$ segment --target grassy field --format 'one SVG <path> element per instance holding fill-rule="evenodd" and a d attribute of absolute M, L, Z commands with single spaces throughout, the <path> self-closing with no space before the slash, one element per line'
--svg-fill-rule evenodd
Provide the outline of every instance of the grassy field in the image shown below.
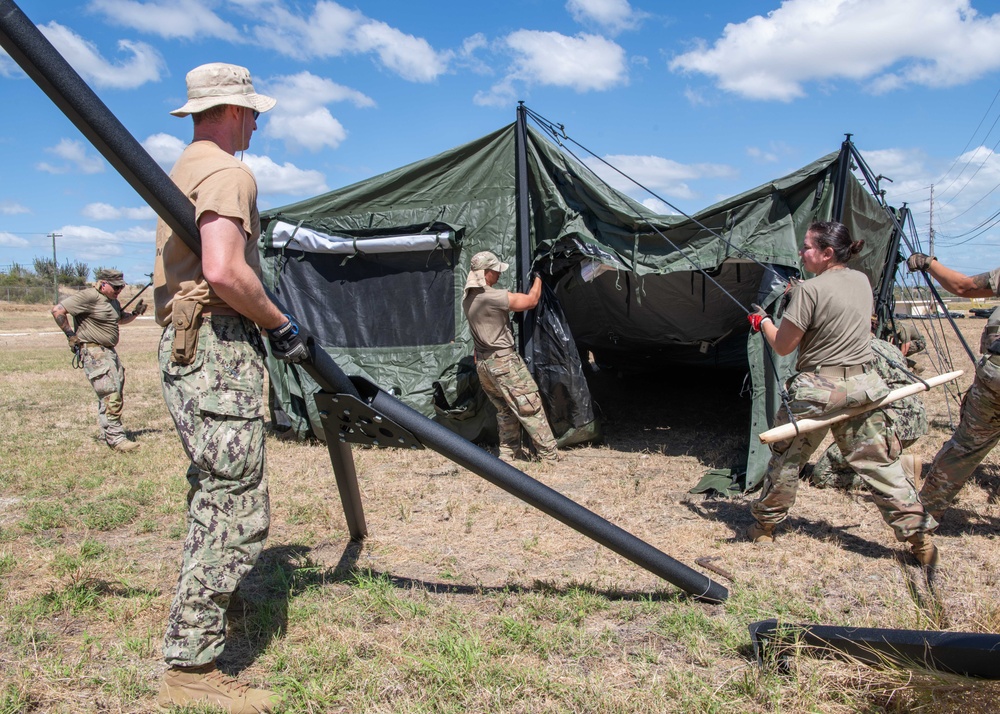
<path fill-rule="evenodd" d="M 350 544 L 325 446 L 268 439 L 268 464 L 273 514 L 271 536 L 262 558 L 242 588 L 246 610 L 232 621 L 222 669 L 284 695 L 284 712 L 995 712 L 1000 686 L 927 672 L 878 668 L 801 653 L 791 658 L 788 671 L 756 665 L 747 626 L 757 620 L 1000 633 L 999 469 L 992 454 L 945 517 L 939 537 L 945 562 L 932 594 L 866 496 L 804 487 L 774 547 L 753 546 L 741 538 L 750 520 L 747 501 L 688 494 L 707 469 L 738 466 L 748 441 L 748 398 L 740 395 L 742 376 L 666 376 L 653 383 L 600 374 L 595 385 L 607 433 L 603 445 L 572 449 L 560 465 L 527 465 L 528 473 L 688 565 L 707 556 L 733 578 L 706 573 L 731 589 L 726 604 L 703 604 L 430 451 L 354 450 L 370 535 L 361 547 Z M 124 328 L 120 351 L 128 372 L 124 423 L 142 448 L 133 454 L 117 454 L 96 441 L 96 399 L 45 308 L 0 306 L 0 411 L 7 415 L 0 445 L 0 712 L 151 712 L 161 672 L 160 643 L 177 573 L 184 531 L 185 459 L 160 393 L 155 352 L 159 329 L 146 317 Z M 957 405 L 939 388 L 926 398 L 933 431 L 914 448 L 928 461 L 950 433 Z M 984 320 L 958 321 L 974 348 Z M 957 341 L 948 344 L 957 367 L 971 371 Z M 918 356 L 926 374 L 935 373 L 928 355 Z"/>

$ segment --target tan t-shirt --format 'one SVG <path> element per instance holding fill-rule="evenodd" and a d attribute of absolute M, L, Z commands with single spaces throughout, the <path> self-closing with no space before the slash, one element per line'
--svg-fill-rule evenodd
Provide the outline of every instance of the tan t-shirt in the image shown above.
<path fill-rule="evenodd" d="M 477 352 L 486 353 L 514 347 L 514 340 L 509 321 L 509 296 L 507 290 L 487 287 L 467 289 L 463 301 L 463 310 L 469 323 Z"/>
<path fill-rule="evenodd" d="M 62 299 L 60 303 L 69 315 L 73 316 L 75 324 L 75 333 L 81 341 L 99 344 L 105 347 L 115 347 L 119 340 L 119 321 L 121 317 L 121 308 L 118 299 L 110 299 L 101 293 L 93 286 Z"/>
<path fill-rule="evenodd" d="M 793 287 L 789 304 L 782 318 L 789 321 L 805 332 L 798 349 L 797 371 L 813 371 L 820 366 L 850 366 L 868 363 L 872 360 L 870 329 L 870 319 L 873 309 L 872 288 L 865 273 L 847 268 L 827 271 Z"/>
<path fill-rule="evenodd" d="M 248 264 L 260 277 L 261 273 L 257 241 L 261 232 L 257 204 L 257 187 L 254 175 L 248 166 L 209 141 L 199 141 L 188 145 L 170 173 L 171 178 L 194 205 L 196 223 L 208 211 L 240 221 L 247 236 L 245 255 Z M 177 300 L 194 301 L 207 307 L 226 305 L 204 278 L 201 261 L 161 218 L 157 226 L 157 248 L 154 269 L 154 298 L 157 322 L 163 326 L 170 322 L 173 302 Z"/>

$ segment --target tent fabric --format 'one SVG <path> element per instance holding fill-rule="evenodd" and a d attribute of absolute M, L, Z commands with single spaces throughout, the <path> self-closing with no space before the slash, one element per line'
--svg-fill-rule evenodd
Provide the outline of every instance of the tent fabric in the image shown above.
<path fill-rule="evenodd" d="M 534 327 L 527 363 L 542 383 L 551 358 L 561 360 L 554 373 L 562 386 L 542 388 L 543 399 L 560 429 L 556 440 L 591 438 L 600 433 L 597 423 L 577 424 L 592 415 L 579 355 L 629 369 L 691 364 L 749 371 L 753 382 L 746 485 L 751 488 L 761 481 L 768 454 L 755 436 L 773 421 L 784 380 L 791 374 L 792 358 L 778 359 L 749 330 L 745 315 L 752 301 L 779 310 L 784 277 L 800 275 L 799 246 L 809 222 L 833 218 L 838 171 L 846 153 L 837 151 L 785 176 L 719 202 L 690 217 L 658 214 L 601 181 L 586 166 L 527 126 L 526 143 L 531 263 L 542 274 L 557 321 Z M 304 325 L 347 373 L 366 377 L 420 411 L 473 440 L 495 439 L 495 417 L 476 380 L 469 329 L 461 311 L 461 294 L 472 254 L 487 249 L 516 266 L 515 123 L 450 150 L 327 194 L 262 213 L 261 252 L 266 284 L 298 314 Z M 864 271 L 878 291 L 894 224 L 878 201 L 849 172 L 843 198 L 843 221 L 866 246 L 852 265 Z M 310 394 L 317 388 L 302 369 L 268 359 L 275 397 L 298 435 L 322 435 Z M 410 235 L 433 242 L 430 250 L 408 245 L 381 253 L 376 247 Z M 512 269 L 501 275 L 501 288 L 520 291 L 528 278 Z M 309 231 L 326 237 L 311 244 L 296 239 Z M 574 388 L 569 403 L 555 392 L 568 384 Z M 333 252 L 319 253 L 323 241 L 334 245 Z"/>

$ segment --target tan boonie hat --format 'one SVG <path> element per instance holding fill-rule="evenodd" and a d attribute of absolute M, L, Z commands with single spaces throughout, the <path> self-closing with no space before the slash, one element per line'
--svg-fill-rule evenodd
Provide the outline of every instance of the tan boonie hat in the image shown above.
<path fill-rule="evenodd" d="M 126 284 L 122 272 L 120 271 L 108 269 L 103 269 L 98 271 L 95 277 L 97 282 L 105 282 L 115 287 L 124 287 Z"/>
<path fill-rule="evenodd" d="M 245 107 L 260 112 L 266 112 L 274 107 L 277 100 L 255 92 L 248 69 L 237 65 L 222 63 L 208 63 L 192 69 L 186 76 L 188 103 L 169 113 L 181 117 L 201 112 L 218 105 L 232 105 Z"/>
<path fill-rule="evenodd" d="M 499 260 L 497 256 L 489 251 L 483 251 L 474 255 L 470 262 L 470 272 L 463 293 L 468 290 L 474 288 L 484 288 L 488 287 L 485 279 L 484 270 L 492 270 L 503 273 L 510 265 Z"/>
<path fill-rule="evenodd" d="M 470 262 L 470 270 L 493 270 L 501 273 L 509 268 L 509 264 L 500 261 L 496 255 L 489 251 L 483 251 L 474 255 Z"/>

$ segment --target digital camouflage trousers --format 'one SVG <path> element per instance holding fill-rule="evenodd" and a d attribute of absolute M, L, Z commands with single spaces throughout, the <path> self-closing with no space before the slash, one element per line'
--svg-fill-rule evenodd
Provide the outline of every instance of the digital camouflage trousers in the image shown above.
<path fill-rule="evenodd" d="M 925 513 L 912 483 L 906 477 L 899 463 L 897 446 L 881 410 L 874 410 L 832 425 L 830 429 L 847 462 L 866 484 L 885 522 L 893 528 L 896 538 L 901 541 L 914 534 L 932 529 L 937 523 Z M 788 383 L 789 406 L 795 418 L 815 418 L 845 408 L 868 404 L 885 396 L 889 391 L 881 377 L 872 370 L 851 378 L 835 379 L 808 372 L 798 374 Z M 762 496 L 752 504 L 752 514 L 761 523 L 777 524 L 785 519 L 796 498 L 800 470 L 825 437 L 827 430 L 820 429 L 771 445 L 772 455 L 764 478 Z M 775 424 L 790 423 L 788 411 L 782 405 Z"/>
<path fill-rule="evenodd" d="M 537 385 L 520 356 L 514 353 L 501 357 L 492 357 L 480 360 L 477 364 L 477 371 L 483 390 L 496 408 L 501 457 L 509 459 L 527 457 L 528 453 L 522 443 L 522 427 L 529 436 L 538 457 L 542 459 L 554 459 L 557 455 L 557 446 L 543 408 Z"/>
<path fill-rule="evenodd" d="M 88 343 L 80 346 L 80 352 L 84 373 L 90 382 L 98 398 L 98 421 L 101 437 L 111 447 L 127 439 L 122 421 L 124 401 L 123 394 L 125 383 L 125 369 L 115 349 Z"/>
<path fill-rule="evenodd" d="M 258 329 L 240 317 L 207 316 L 199 330 L 197 350 L 192 364 L 184 365 L 170 361 L 175 328 L 166 326 L 158 349 L 164 398 L 192 467 L 188 468 L 187 530 L 176 594 L 171 607 L 164 642 L 164 659 L 171 666 L 198 666 L 216 660 L 225 645 L 226 612 L 232 593 L 254 565 L 263 548 L 269 529 L 269 495 L 264 471 L 263 354 Z"/>
<path fill-rule="evenodd" d="M 939 515 L 948 508 L 976 468 L 1000 440 L 1000 367 L 992 361 L 999 358 L 986 355 L 979 360 L 972 385 L 963 400 L 959 425 L 953 435 L 941 448 L 935 457 L 920 493 L 921 499 L 929 512 Z"/>

